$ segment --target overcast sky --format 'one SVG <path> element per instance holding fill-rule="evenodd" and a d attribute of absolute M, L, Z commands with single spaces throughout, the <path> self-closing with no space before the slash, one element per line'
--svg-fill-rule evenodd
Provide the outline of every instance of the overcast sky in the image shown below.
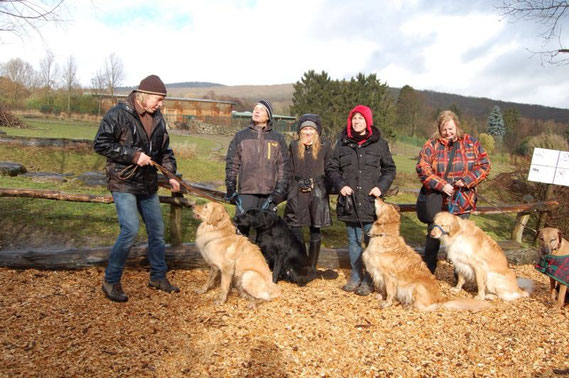
<path fill-rule="evenodd" d="M 96 71 L 102 69 L 106 57 L 113 52 L 119 56 L 125 67 L 124 85 L 137 85 L 140 79 L 151 73 L 157 74 L 167 83 L 190 81 L 206 81 L 232 85 L 294 83 L 308 70 L 325 71 L 334 79 L 350 78 L 360 72 L 377 74 L 381 81 L 396 88 L 407 84 L 417 88 L 517 102 L 569 108 L 569 66 L 542 65 L 527 49 L 542 50 L 539 25 L 529 22 L 512 22 L 502 19 L 496 7 L 502 1 L 390 0 L 258 0 L 159 0 L 65 0 L 64 24 L 45 24 L 41 29 L 43 40 L 36 35 L 20 38 L 1 33 L 0 63 L 16 57 L 26 60 L 37 69 L 46 49 L 50 49 L 61 66 L 70 54 L 76 58 L 81 85 L 87 86 Z M 563 23 L 569 27 L 569 17 Z"/>

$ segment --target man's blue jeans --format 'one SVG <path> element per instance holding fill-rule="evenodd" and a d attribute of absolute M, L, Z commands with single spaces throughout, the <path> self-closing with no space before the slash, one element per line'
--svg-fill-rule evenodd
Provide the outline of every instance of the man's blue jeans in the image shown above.
<path fill-rule="evenodd" d="M 119 192 L 112 192 L 113 197 L 117 211 L 120 227 L 120 233 L 111 251 L 105 273 L 105 280 L 110 283 L 116 283 L 120 282 L 122 274 L 130 249 L 133 244 L 138 233 L 139 225 L 139 218 L 139 212 L 145 224 L 148 237 L 148 258 L 150 265 L 150 280 L 156 280 L 165 277 L 168 269 L 165 260 L 164 226 L 159 199 L 157 192 L 149 196 L 145 196 Z"/>
<path fill-rule="evenodd" d="M 360 284 L 363 278 L 362 245 L 361 247 L 362 235 L 362 229 L 359 223 L 346 223 L 347 229 L 349 254 L 351 269 L 350 280 Z M 368 240 L 367 233 L 371 230 L 372 223 L 363 223 L 363 230 L 366 235 L 364 240 L 367 244 Z"/>

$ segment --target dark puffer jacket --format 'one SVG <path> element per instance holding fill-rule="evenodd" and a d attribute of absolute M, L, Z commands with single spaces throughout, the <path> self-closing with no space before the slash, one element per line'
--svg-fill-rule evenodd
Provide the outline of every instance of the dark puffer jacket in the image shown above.
<path fill-rule="evenodd" d="M 136 151 L 143 152 L 156 162 L 175 174 L 176 170 L 176 162 L 172 151 L 169 146 L 169 137 L 164 119 L 158 109 L 154 114 L 150 138 L 147 134 L 134 107 L 134 91 L 127 99 L 126 103 L 120 103 L 107 112 L 101 122 L 94 143 L 94 151 L 107 158 L 106 171 L 109 190 L 115 192 L 125 192 L 137 195 L 150 195 L 156 193 L 158 189 L 157 170 L 151 166 L 137 167 L 132 177 L 124 179 L 119 176 L 124 169 L 130 166 L 135 167 L 133 160 Z"/>
<path fill-rule="evenodd" d="M 237 132 L 229 145 L 226 158 L 226 184 L 228 195 L 236 191 L 240 194 L 273 194 L 281 200 L 285 199 L 288 178 L 287 171 L 289 157 L 286 142 L 283 135 L 273 130 L 270 123 L 262 129 L 256 128 L 252 122 L 248 127 Z"/>
<path fill-rule="evenodd" d="M 317 159 L 314 159 L 311 146 L 305 147 L 304 155 L 304 159 L 300 159 L 298 150 L 299 140 L 291 142 L 289 150 L 290 155 L 289 170 L 290 182 L 286 208 L 285 209 L 285 219 L 288 225 L 297 227 L 306 226 L 324 227 L 332 224 L 330 215 L 329 198 L 326 187 L 325 172 L 325 168 L 332 155 L 332 150 L 331 145 L 328 141 L 321 139 L 321 146 Z M 299 181 L 303 179 L 313 179 L 314 187 L 311 191 L 305 192 L 301 191 L 299 187 Z M 321 130 L 319 117 L 315 117 L 311 118 L 312 114 L 300 119 L 299 124 L 307 119 L 311 120 L 317 124 L 317 131 Z"/>
<path fill-rule="evenodd" d="M 334 188 L 339 192 L 346 185 L 354 190 L 355 203 L 350 210 L 343 206 L 346 202 L 344 197 L 339 194 L 337 209 L 338 220 L 355 223 L 361 222 L 366 223 L 375 221 L 374 197 L 368 195 L 373 187 L 378 187 L 382 193 L 386 193 L 395 178 L 396 168 L 390 152 L 388 144 L 380 135 L 380 131 L 376 127 L 371 127 L 372 135 L 360 145 L 347 135 L 346 128 L 343 132 L 335 147 L 332 159 L 327 166 L 326 172 Z"/>

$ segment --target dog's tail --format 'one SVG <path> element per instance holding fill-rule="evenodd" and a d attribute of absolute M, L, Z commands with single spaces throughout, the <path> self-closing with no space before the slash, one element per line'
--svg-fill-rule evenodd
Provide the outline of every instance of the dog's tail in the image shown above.
<path fill-rule="evenodd" d="M 453 310 L 466 310 L 474 312 L 485 310 L 492 306 L 487 302 L 479 300 L 467 298 L 459 298 L 438 304 L 443 308 Z"/>
<path fill-rule="evenodd" d="M 534 282 L 530 279 L 527 278 L 517 277 L 516 280 L 519 287 L 523 290 L 529 294 L 530 294 L 534 291 L 535 287 L 535 286 Z"/>

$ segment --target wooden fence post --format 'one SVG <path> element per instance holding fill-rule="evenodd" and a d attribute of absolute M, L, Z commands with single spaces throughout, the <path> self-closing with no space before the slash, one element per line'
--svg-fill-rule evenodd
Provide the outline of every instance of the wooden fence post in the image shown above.
<path fill-rule="evenodd" d="M 182 206 L 171 204 L 170 213 L 170 242 L 172 246 L 177 246 L 182 244 Z M 183 197 L 183 194 L 178 192 L 172 192 L 172 197 Z"/>
<path fill-rule="evenodd" d="M 518 213 L 516 218 L 516 222 L 514 226 L 514 228 L 512 232 L 511 240 L 515 241 L 521 244 L 523 236 L 523 232 L 527 223 L 529 219 L 530 215 L 529 213 Z"/>

